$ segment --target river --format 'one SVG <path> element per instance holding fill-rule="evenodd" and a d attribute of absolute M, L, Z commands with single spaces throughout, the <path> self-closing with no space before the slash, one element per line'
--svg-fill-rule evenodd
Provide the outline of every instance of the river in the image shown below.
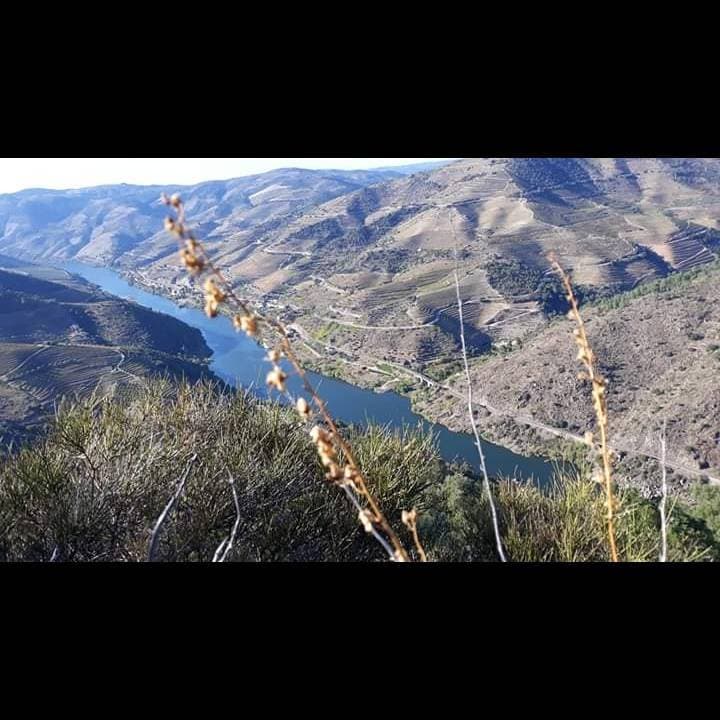
<path fill-rule="evenodd" d="M 116 271 L 72 261 L 63 264 L 63 269 L 77 274 L 111 294 L 174 317 L 201 331 L 212 352 L 209 368 L 219 377 L 236 387 L 251 387 L 256 394 L 262 397 L 269 397 L 264 381 L 268 369 L 265 349 L 243 334 L 235 331 L 230 320 L 223 316 L 210 320 L 202 310 L 182 307 L 165 297 L 153 294 L 130 284 Z M 478 454 L 473 439 L 469 434 L 453 432 L 441 425 L 429 422 L 412 411 L 409 399 L 394 392 L 379 393 L 357 387 L 336 379 L 309 372 L 310 378 L 327 404 L 330 413 L 336 418 L 347 423 L 365 424 L 370 422 L 395 428 L 419 426 L 435 435 L 440 453 L 448 462 L 457 459 L 467 461 L 475 470 L 479 470 Z M 487 470 L 493 476 L 511 476 L 546 484 L 554 470 L 553 464 L 541 458 L 517 454 L 499 445 L 483 441 Z M 291 377 L 288 383 L 290 390 L 297 394 L 300 388 L 300 379 Z"/>

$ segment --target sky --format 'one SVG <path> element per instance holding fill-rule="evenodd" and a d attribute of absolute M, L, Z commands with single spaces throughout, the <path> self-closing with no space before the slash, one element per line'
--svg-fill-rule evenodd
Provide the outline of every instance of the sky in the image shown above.
<path fill-rule="evenodd" d="M 260 173 L 283 167 L 299 167 L 311 169 L 361 169 L 446 160 L 451 158 L 0 158 L 0 193 L 9 193 L 28 188 L 66 189 L 123 183 L 145 185 L 193 184 L 209 180 L 220 180 Z"/>

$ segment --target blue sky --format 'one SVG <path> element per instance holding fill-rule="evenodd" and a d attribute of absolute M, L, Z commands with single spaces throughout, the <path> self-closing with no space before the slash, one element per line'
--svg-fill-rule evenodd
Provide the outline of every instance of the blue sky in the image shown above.
<path fill-rule="evenodd" d="M 14 192 L 28 188 L 64 189 L 123 183 L 136 184 L 192 184 L 208 180 L 219 180 L 259 173 L 281 167 L 299 167 L 315 169 L 360 169 L 445 160 L 449 158 L 0 158 L 0 193 Z"/>

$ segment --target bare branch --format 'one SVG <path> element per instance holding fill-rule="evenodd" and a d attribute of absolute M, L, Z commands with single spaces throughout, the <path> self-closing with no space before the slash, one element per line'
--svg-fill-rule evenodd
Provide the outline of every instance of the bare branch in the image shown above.
<path fill-rule="evenodd" d="M 153 561 L 160 531 L 169 514 L 180 497 L 182 493 L 192 465 L 197 458 L 197 454 L 193 454 L 190 459 L 180 480 L 177 489 L 167 504 L 156 522 L 151 534 L 147 559 L 148 563 Z"/>
<path fill-rule="evenodd" d="M 229 481 L 232 491 L 236 512 L 236 519 L 229 538 L 224 539 L 217 549 L 213 558 L 212 562 L 224 562 L 227 556 L 232 549 L 241 520 L 241 512 L 233 475 L 229 475 Z"/>
<path fill-rule="evenodd" d="M 463 307 L 460 291 L 458 274 L 457 239 L 453 221 L 451 215 L 450 223 L 455 241 L 455 267 L 454 276 L 459 315 L 459 321 L 461 345 L 465 374 L 467 382 L 467 394 L 468 412 L 479 456 L 484 486 L 490 508 L 497 551 L 502 563 L 507 561 L 502 544 L 496 508 L 487 471 L 485 457 L 476 423 L 474 416 L 472 383 L 470 375 L 464 330 Z"/>
<path fill-rule="evenodd" d="M 663 421 L 662 431 L 660 435 L 662 482 L 662 495 L 659 507 L 661 522 L 661 535 L 662 545 L 659 560 L 661 562 L 667 562 L 667 523 L 666 508 L 668 491 L 667 484 L 666 451 L 666 421 Z"/>

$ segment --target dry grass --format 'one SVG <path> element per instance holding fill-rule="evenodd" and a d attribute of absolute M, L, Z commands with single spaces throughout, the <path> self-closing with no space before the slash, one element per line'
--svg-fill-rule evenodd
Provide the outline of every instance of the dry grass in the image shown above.
<path fill-rule="evenodd" d="M 571 308 L 567 316 L 577 325 L 574 334 L 578 348 L 578 360 L 584 365 L 586 372 L 581 378 L 591 381 L 592 397 L 600 438 L 598 452 L 601 468 L 601 476 L 599 480 L 604 487 L 605 495 L 607 530 L 611 558 L 613 562 L 618 562 L 618 556 L 615 527 L 615 516 L 618 509 L 618 504 L 614 492 L 611 471 L 611 457 L 607 442 L 608 430 L 608 418 L 606 394 L 607 388 L 607 381 L 599 371 L 596 357 L 590 345 L 569 275 L 563 270 L 558 261 L 553 259 L 553 266 L 560 276 L 566 292 L 566 298 Z M 585 438 L 590 447 L 595 447 L 595 438 L 590 432 Z"/>

